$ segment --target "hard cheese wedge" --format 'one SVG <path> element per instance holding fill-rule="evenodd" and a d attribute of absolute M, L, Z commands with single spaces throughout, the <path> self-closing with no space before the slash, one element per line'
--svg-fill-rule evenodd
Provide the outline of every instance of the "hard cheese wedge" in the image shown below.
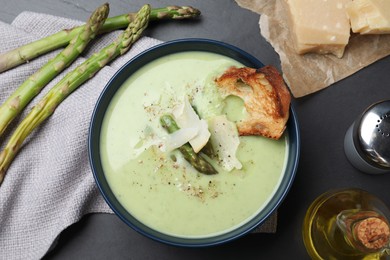
<path fill-rule="evenodd" d="M 340 58 L 343 56 L 345 48 L 349 40 L 350 34 L 350 26 L 345 7 L 352 0 L 285 0 L 290 17 L 289 22 L 289 28 L 292 28 L 292 32 L 295 48 L 298 54 L 302 54 L 312 52 L 323 54 L 331 53 Z"/>
<path fill-rule="evenodd" d="M 353 32 L 363 34 L 379 34 L 390 33 L 390 0 L 355 0 L 347 5 L 347 13 L 350 19 L 352 30 Z"/>

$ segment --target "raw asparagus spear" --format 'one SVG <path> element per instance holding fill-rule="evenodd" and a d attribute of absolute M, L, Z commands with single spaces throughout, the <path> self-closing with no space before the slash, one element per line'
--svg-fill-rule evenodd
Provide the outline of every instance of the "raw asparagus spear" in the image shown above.
<path fill-rule="evenodd" d="M 16 90 L 0 107 L 0 138 L 6 128 L 10 123 L 25 107 L 50 81 L 67 67 L 78 57 L 92 39 L 94 38 L 108 16 L 109 10 L 109 4 L 104 4 L 96 9 L 87 22 L 74 37 L 66 48 L 31 76 L 23 83 Z"/>
<path fill-rule="evenodd" d="M 207 174 L 209 175 L 218 173 L 213 166 L 202 157 L 202 155 L 196 153 L 193 149 L 189 143 L 187 143 L 178 148 L 179 150 L 183 155 L 185 160 L 186 160 L 197 170 L 202 173 Z M 160 118 L 160 122 L 163 127 L 170 133 L 172 133 L 178 130 L 179 130 L 179 128 L 171 115 L 164 115 Z"/>
<path fill-rule="evenodd" d="M 30 112 L 22 121 L 15 130 L 0 155 L 0 184 L 1 184 L 8 168 L 14 158 L 21 147 L 23 142 L 32 131 L 46 119 L 53 114 L 58 105 L 78 87 L 94 75 L 109 62 L 118 56 L 124 54 L 136 40 L 138 40 L 141 34 L 147 26 L 149 19 L 150 9 L 150 5 L 144 5 L 139 11 L 134 19 L 127 28 L 115 41 L 92 56 L 68 74 L 56 84 Z"/>
<path fill-rule="evenodd" d="M 57 49 L 66 45 L 73 37 L 79 33 L 83 26 L 79 26 L 72 29 L 64 30 L 52 35 L 22 46 L 4 53 L 0 55 L 0 72 L 2 72 L 29 61 L 36 57 L 53 50 Z M 150 20 L 177 19 L 181 19 L 194 18 L 200 16 L 200 11 L 192 7 L 186 6 L 170 6 L 162 8 L 151 9 Z M 135 13 L 131 13 L 108 18 L 99 32 L 100 33 L 112 31 L 117 29 L 126 28 L 130 22 L 134 20 Z"/>

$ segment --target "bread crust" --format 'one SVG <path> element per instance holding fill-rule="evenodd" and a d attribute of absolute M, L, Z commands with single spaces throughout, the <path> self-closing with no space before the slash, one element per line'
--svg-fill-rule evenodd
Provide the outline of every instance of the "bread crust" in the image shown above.
<path fill-rule="evenodd" d="M 248 135 L 259 135 L 274 139 L 279 139 L 282 135 L 285 129 L 289 116 L 289 111 L 291 100 L 291 95 L 282 77 L 276 68 L 272 66 L 267 66 L 257 69 L 245 67 L 240 68 L 234 67 L 229 68 L 219 77 L 215 81 L 222 96 L 226 97 L 230 95 L 234 95 L 240 97 L 243 101 L 249 116 L 237 123 L 238 133 L 243 136 Z"/>

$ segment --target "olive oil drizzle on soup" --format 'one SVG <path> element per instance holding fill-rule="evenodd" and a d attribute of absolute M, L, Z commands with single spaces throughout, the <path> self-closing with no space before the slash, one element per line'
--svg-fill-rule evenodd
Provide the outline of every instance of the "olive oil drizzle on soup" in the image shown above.
<path fill-rule="evenodd" d="M 240 143 L 236 155 L 243 167 L 239 170 L 226 171 L 214 160 L 213 164 L 218 171 L 216 175 L 207 175 L 199 173 L 184 159 L 178 151 L 162 152 L 155 140 L 159 140 L 168 134 L 159 123 L 160 116 L 170 112 L 178 98 L 187 96 L 200 116 L 211 117 L 215 114 L 226 113 L 229 120 L 239 120 L 240 116 L 246 116 L 242 102 L 239 98 L 220 99 L 212 79 L 231 66 L 244 66 L 236 61 L 221 55 L 205 52 L 183 52 L 162 57 L 141 68 L 124 83 L 112 99 L 104 118 L 101 135 L 101 159 L 106 178 L 113 192 L 121 204 L 139 221 L 160 232 L 180 237 L 206 237 L 227 232 L 242 223 L 248 221 L 265 206 L 281 182 L 287 151 L 287 139 L 286 135 L 277 141 L 257 136 L 239 137 Z"/>

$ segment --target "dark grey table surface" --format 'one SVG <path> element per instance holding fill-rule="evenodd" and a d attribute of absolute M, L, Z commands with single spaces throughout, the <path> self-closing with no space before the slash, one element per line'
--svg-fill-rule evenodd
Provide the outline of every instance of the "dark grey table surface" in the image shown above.
<path fill-rule="evenodd" d="M 380 197 L 386 204 L 390 206 L 390 175 L 373 176 L 361 173 L 351 166 L 344 155 L 343 141 L 346 130 L 357 116 L 370 104 L 383 99 L 390 99 L 390 57 L 387 57 L 324 90 L 305 97 L 292 100 L 300 122 L 301 140 L 301 155 L 298 170 L 293 184 L 287 196 L 278 209 L 278 225 L 276 234 L 251 234 L 229 243 L 215 247 L 194 249 L 173 247 L 150 240 L 125 225 L 115 215 L 103 214 L 93 214 L 86 216 L 79 222 L 66 229 L 60 236 L 56 245 L 47 255 L 45 259 L 290 259 L 308 259 L 301 235 L 302 224 L 305 212 L 312 201 L 323 192 L 336 188 L 353 187 L 362 188 Z M 195 21 L 165 22 L 150 25 L 145 35 L 165 41 L 183 38 L 208 38 L 222 41 L 235 45 L 255 56 L 265 64 L 270 64 L 280 68 L 279 58 L 273 49 L 260 35 L 258 25 L 259 15 L 241 8 L 232 0 L 200 0 L 184 1 L 154 0 L 145 1 L 141 0 L 109 0 L 112 15 L 122 14 L 124 10 L 135 11 L 144 3 L 151 3 L 155 8 L 173 4 L 194 6 L 202 11 L 202 18 Z M 20 12 L 27 10 L 83 20 L 103 1 L 51 0 L 18 0 L 12 1 L 0 0 L 0 20 L 10 23 Z"/>

